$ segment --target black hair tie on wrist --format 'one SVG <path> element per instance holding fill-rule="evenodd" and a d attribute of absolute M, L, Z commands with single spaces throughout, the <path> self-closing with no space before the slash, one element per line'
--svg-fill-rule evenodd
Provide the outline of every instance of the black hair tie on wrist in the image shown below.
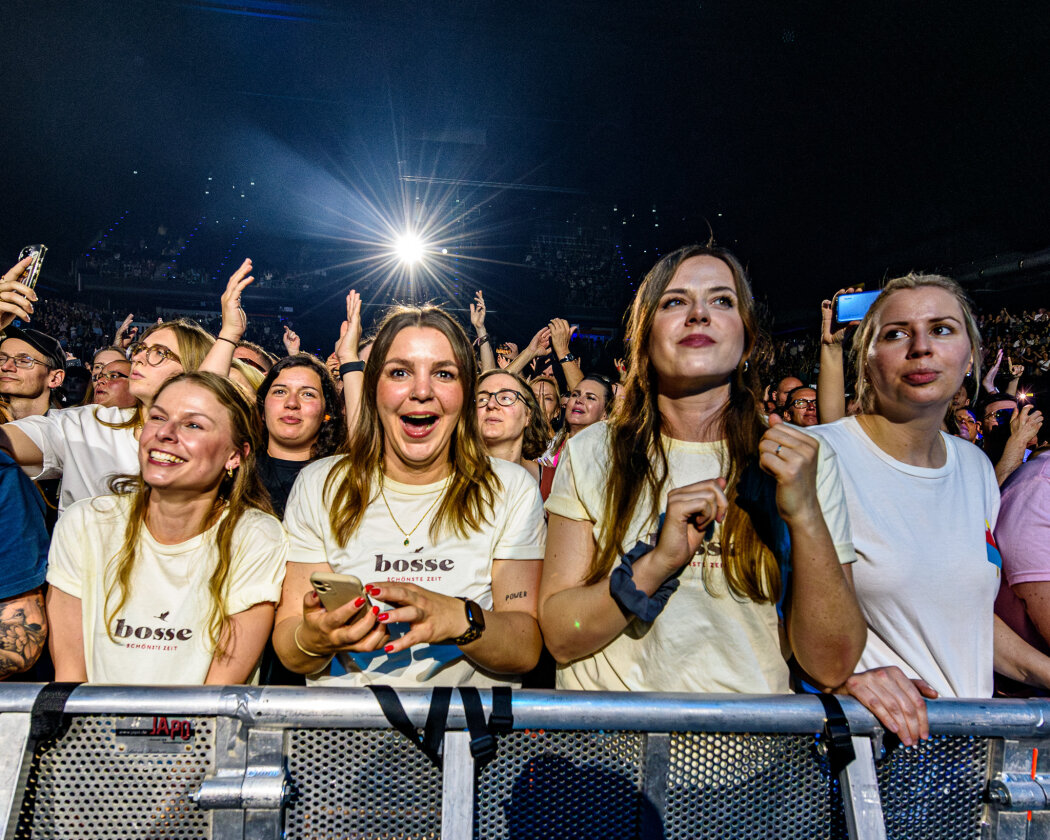
<path fill-rule="evenodd" d="M 365 362 L 360 360 L 341 364 L 338 370 L 340 378 L 349 373 L 358 372 L 363 372 L 365 368 Z"/>

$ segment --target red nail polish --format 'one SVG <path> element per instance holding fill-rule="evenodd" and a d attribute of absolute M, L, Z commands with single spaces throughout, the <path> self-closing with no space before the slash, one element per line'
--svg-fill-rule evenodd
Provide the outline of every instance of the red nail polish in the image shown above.
<path fill-rule="evenodd" d="M 389 644 L 384 647 L 384 651 L 390 654 L 393 650 L 393 645 Z"/>
<path fill-rule="evenodd" d="M 377 606 L 373 606 L 372 609 L 373 615 L 378 615 L 381 609 Z"/>
<path fill-rule="evenodd" d="M 372 587 L 370 594 L 374 596 L 378 596 L 380 592 L 379 588 L 377 587 Z"/>
<path fill-rule="evenodd" d="M 384 612 L 377 615 L 377 619 L 380 621 L 385 621 L 389 618 L 389 614 Z"/>
<path fill-rule="evenodd" d="M 354 603 L 354 608 L 359 608 L 364 605 L 365 601 L 364 597 L 359 597 Z"/>

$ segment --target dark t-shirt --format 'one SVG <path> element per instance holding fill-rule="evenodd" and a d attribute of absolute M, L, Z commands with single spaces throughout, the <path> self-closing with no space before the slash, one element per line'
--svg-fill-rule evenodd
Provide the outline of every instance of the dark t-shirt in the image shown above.
<path fill-rule="evenodd" d="M 295 461 L 275 458 L 265 453 L 260 455 L 257 462 L 260 477 L 270 496 L 275 515 L 283 519 L 284 512 L 288 497 L 298 474 L 311 461 Z"/>

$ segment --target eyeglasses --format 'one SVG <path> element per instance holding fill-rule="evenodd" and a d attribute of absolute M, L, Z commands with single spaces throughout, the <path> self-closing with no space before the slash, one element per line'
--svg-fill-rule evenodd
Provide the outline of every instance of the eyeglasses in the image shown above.
<path fill-rule="evenodd" d="M 495 398 L 496 402 L 501 406 L 508 407 L 514 405 L 517 400 L 521 400 L 525 402 L 524 397 L 517 391 L 513 389 L 503 389 L 496 392 L 492 393 L 482 391 L 477 393 L 476 404 L 478 408 L 485 407 L 489 402 L 491 398 Z"/>
<path fill-rule="evenodd" d="M 1011 407 L 1012 408 L 1003 408 L 995 411 L 993 414 L 995 421 L 1000 424 L 1004 424 L 1010 422 L 1011 416 L 1015 409 Z"/>
<path fill-rule="evenodd" d="M 42 365 L 46 367 L 51 367 L 48 363 L 43 361 L 37 360 L 26 354 L 14 356 L 6 354 L 0 353 L 0 366 L 6 365 L 11 360 L 18 369 L 30 369 L 35 365 Z"/>
<path fill-rule="evenodd" d="M 794 408 L 803 409 L 815 406 L 817 402 L 816 398 L 812 399 L 798 398 L 793 400 L 791 404 Z"/>
<path fill-rule="evenodd" d="M 95 383 L 102 379 L 106 379 L 112 382 L 121 379 L 128 379 L 130 375 L 123 373 L 114 371 L 112 372 L 104 373 L 99 373 L 92 376 L 92 382 Z"/>
<path fill-rule="evenodd" d="M 148 346 L 140 342 L 131 345 L 129 349 L 129 358 L 133 358 L 138 355 L 144 353 L 146 354 L 145 362 L 151 366 L 158 366 L 164 362 L 170 360 L 175 362 L 181 364 L 181 359 L 175 352 L 161 345 L 152 345 Z"/>

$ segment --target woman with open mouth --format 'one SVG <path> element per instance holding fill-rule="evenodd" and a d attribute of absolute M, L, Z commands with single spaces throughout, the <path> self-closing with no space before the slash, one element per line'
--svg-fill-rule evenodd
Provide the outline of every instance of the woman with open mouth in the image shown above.
<path fill-rule="evenodd" d="M 585 429 L 604 419 L 608 414 L 614 402 L 614 394 L 612 382 L 606 377 L 595 374 L 588 374 L 571 390 L 566 404 L 561 428 L 537 462 L 542 466 L 541 487 L 541 494 L 545 501 L 550 493 L 556 471 L 566 442 Z"/>
<path fill-rule="evenodd" d="M 557 687 L 573 689 L 769 693 L 790 693 L 790 656 L 821 685 L 838 686 L 851 674 L 864 642 L 864 622 L 842 566 L 854 560 L 841 486 L 833 460 L 821 456 L 814 439 L 782 422 L 767 428 L 760 405 L 757 373 L 748 360 L 760 335 L 749 285 L 739 260 L 721 248 L 691 245 L 667 255 L 653 267 L 638 290 L 628 321 L 629 373 L 613 416 L 574 435 L 564 447 L 548 502 L 549 533 L 540 598 L 540 620 L 547 646 L 558 662 Z M 760 538 L 755 521 L 791 539 Z"/>
<path fill-rule="evenodd" d="M 478 425 L 475 357 L 462 328 L 439 307 L 395 307 L 382 322 L 365 368 L 362 399 L 346 455 L 322 459 L 305 467 L 293 488 L 284 517 L 290 541 L 290 559 L 273 639 L 277 653 L 289 670 L 308 675 L 308 684 L 511 685 L 536 664 L 542 643 L 535 614 L 545 531 L 537 484 L 523 467 L 487 455 Z M 330 612 L 323 607 L 310 581 L 312 573 L 351 574 L 365 583 L 364 593 Z"/>
<path fill-rule="evenodd" d="M 255 456 L 261 446 L 257 410 L 230 380 L 212 373 L 181 373 L 161 386 L 145 417 L 138 446 L 139 474 L 114 481 L 114 494 L 75 502 L 58 521 L 49 554 L 47 607 L 56 680 L 127 684 L 238 684 L 252 681 L 272 624 L 285 566 L 287 542 L 255 470 Z"/>

